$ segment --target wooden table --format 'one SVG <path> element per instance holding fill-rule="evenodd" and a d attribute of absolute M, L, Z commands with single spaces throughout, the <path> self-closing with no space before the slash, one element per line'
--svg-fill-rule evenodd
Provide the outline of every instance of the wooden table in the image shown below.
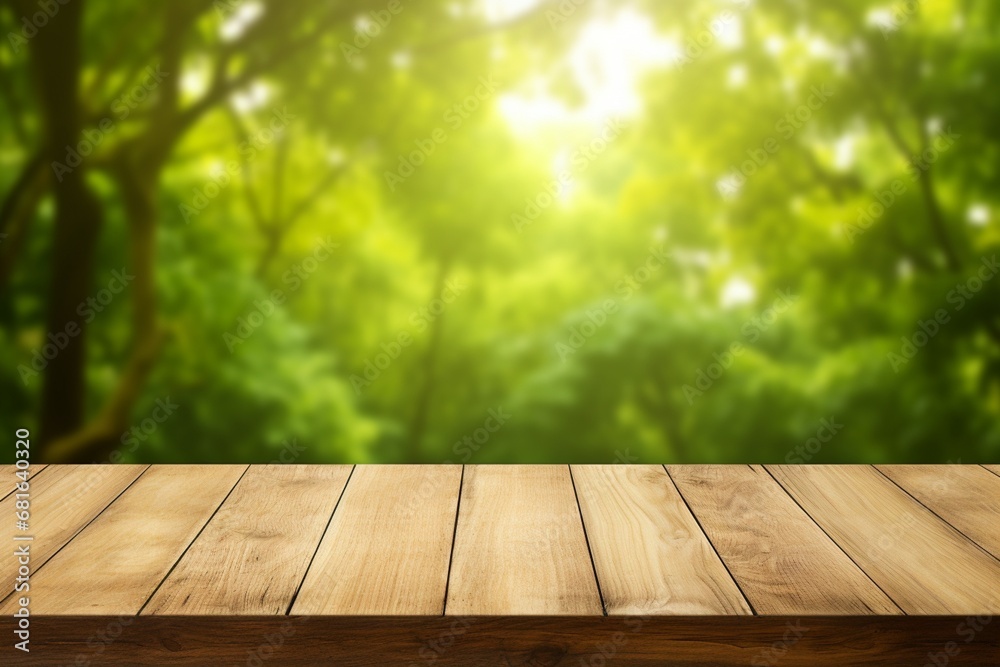
<path fill-rule="evenodd" d="M 32 468 L 30 529 L 14 530 L 14 494 L 0 501 L 10 544 L 30 544 L 30 593 L 9 593 L 2 602 L 2 664 L 355 665 L 862 665 L 1000 665 L 1000 592 L 1000 466 L 357 465 L 51 465 Z M 29 596 L 31 653 L 13 650 L 11 639 L 20 597 Z M 9 555 L 0 565 L 5 592 L 17 583 L 17 559 Z"/>

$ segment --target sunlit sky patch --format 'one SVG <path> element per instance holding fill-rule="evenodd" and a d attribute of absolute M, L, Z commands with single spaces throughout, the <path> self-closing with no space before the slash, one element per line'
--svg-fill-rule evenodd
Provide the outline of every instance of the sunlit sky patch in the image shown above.
<path fill-rule="evenodd" d="M 552 163 L 552 174 L 556 175 L 570 172 L 570 156 L 569 152 L 565 150 L 561 150 L 556 155 Z M 561 178 L 558 187 L 557 196 L 559 200 L 564 202 L 570 199 L 576 190 L 577 184 L 571 176 L 568 180 Z"/>
<path fill-rule="evenodd" d="M 538 4 L 539 0 L 482 0 L 483 12 L 487 20 L 492 23 L 497 23 L 507 21 L 516 17 L 532 9 Z"/>
<path fill-rule="evenodd" d="M 834 167 L 839 170 L 845 170 L 853 165 L 855 156 L 855 143 L 856 139 L 854 135 L 849 133 L 845 133 L 836 139 L 833 145 L 834 153 Z"/>
<path fill-rule="evenodd" d="M 892 8 L 888 6 L 872 8 L 866 16 L 866 23 L 870 26 L 884 30 L 891 31 L 896 29 L 896 23 L 893 17 Z"/>
<path fill-rule="evenodd" d="M 396 68 L 401 69 L 408 68 L 412 63 L 412 57 L 409 51 L 398 51 L 393 53 L 390 59 L 391 64 Z"/>
<path fill-rule="evenodd" d="M 729 308 L 753 302 L 756 297 L 756 291 L 752 284 L 744 278 L 739 276 L 734 276 L 727 281 L 723 286 L 720 293 L 720 303 L 723 308 Z"/>
<path fill-rule="evenodd" d="M 261 2 L 248 1 L 239 5 L 235 10 L 220 26 L 220 35 L 224 41 L 233 41 L 241 37 L 245 32 L 264 12 L 264 8 Z"/>
<path fill-rule="evenodd" d="M 985 226 L 990 222 L 990 209 L 984 204 L 978 203 L 972 205 L 968 208 L 966 216 L 969 224 L 980 227 Z"/>
<path fill-rule="evenodd" d="M 271 95 L 270 87 L 266 83 L 258 81 L 254 83 L 244 90 L 233 94 L 232 101 L 234 108 L 241 113 L 246 113 L 262 106 L 270 99 Z"/>
<path fill-rule="evenodd" d="M 736 88 L 742 87 L 747 81 L 747 67 L 741 63 L 732 66 L 728 71 L 727 76 L 727 84 L 729 87 Z"/>
<path fill-rule="evenodd" d="M 709 24 L 714 27 L 713 33 L 720 46 L 725 49 L 734 49 L 743 46 L 743 22 L 740 15 L 731 12 L 728 14 L 722 14 Z M 722 20 L 723 17 L 728 17 L 728 20 Z"/>
<path fill-rule="evenodd" d="M 199 98 L 208 89 L 211 69 L 210 61 L 204 57 L 195 57 L 184 63 L 180 80 L 180 90 L 184 101 Z"/>
<path fill-rule="evenodd" d="M 583 104 L 573 107 L 550 93 L 557 75 L 539 76 L 525 83 L 520 92 L 504 94 L 499 101 L 500 110 L 514 130 L 520 132 L 538 131 L 550 125 L 577 122 L 599 124 L 615 116 L 631 117 L 642 111 L 642 103 L 637 87 L 644 73 L 655 67 L 664 67 L 674 63 L 681 52 L 679 44 L 658 34 L 650 18 L 632 9 L 623 9 L 611 15 L 592 19 L 583 28 L 561 63 L 562 72 L 568 71 L 583 94 Z"/>
<path fill-rule="evenodd" d="M 905 280 L 912 278 L 914 270 L 913 268 L 913 264 L 908 258 L 902 258 L 897 263 L 897 274 L 900 279 Z"/>
<path fill-rule="evenodd" d="M 784 38 L 779 35 L 770 35 L 765 39 L 764 44 L 765 49 L 769 54 L 777 56 L 783 52 L 786 44 Z"/>

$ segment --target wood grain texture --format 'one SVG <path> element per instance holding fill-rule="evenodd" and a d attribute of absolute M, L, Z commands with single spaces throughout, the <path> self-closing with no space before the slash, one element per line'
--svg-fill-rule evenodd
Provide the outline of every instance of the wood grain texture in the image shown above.
<path fill-rule="evenodd" d="M 608 615 L 633 614 L 752 614 L 749 607 L 661 465 L 573 465 L 572 470 L 597 575 Z"/>
<path fill-rule="evenodd" d="M 758 614 L 818 615 L 847 614 L 898 614 L 903 613 L 787 494 L 762 467 L 742 465 L 670 465 L 667 470 L 696 517 Z"/>
<path fill-rule="evenodd" d="M 876 467 L 888 477 L 936 514 L 993 555 L 1000 558 L 1000 477 L 977 465 L 886 465 Z"/>
<path fill-rule="evenodd" d="M 785 613 L 809 619 L 849 613 L 845 633 L 897 615 L 888 598 L 910 614 L 954 614 L 953 623 L 1000 610 L 1000 560 L 987 552 L 995 547 L 1000 478 L 985 466 L 523 466 L 467 466 L 437 466 L 329 466 L 50 466 L 32 480 L 30 607 L 33 621 L 60 615 L 139 619 L 181 615 L 185 618 L 281 618 L 292 602 L 292 612 L 335 618 L 397 619 L 414 629 L 434 627 L 431 618 L 460 623 L 468 616 L 507 616 L 511 629 L 527 615 L 558 616 L 570 633 L 586 615 L 602 620 L 601 591 L 608 611 L 622 622 L 688 618 L 707 613 L 726 621 L 747 617 L 745 593 L 762 619 Z M 584 636 L 560 643 L 555 634 L 536 645 L 505 636 L 479 637 L 480 646 L 525 647 L 503 655 L 548 664 L 559 656 L 590 659 L 579 652 L 598 640 Z M 703 639 L 712 645 L 725 641 L 742 642 L 744 637 L 724 633 Z M 10 592 L 0 606 L 0 620 L 17 608 Z M 439 657 L 435 647 L 406 661 L 420 662 Z M 716 664 L 692 648 L 690 664 Z M 6 498 L 0 509 L 13 515 L 15 497 Z M 143 639 L 171 646 L 169 635 Z M 657 645 L 678 648 L 670 637 Z M 177 632 L 198 632 L 181 623 Z"/>
<path fill-rule="evenodd" d="M 136 614 L 236 483 L 247 465 L 153 465 L 113 503 L 33 576 L 31 583 L 31 614 Z M 14 611 L 9 599 L 0 609 L 2 615 Z"/>
<path fill-rule="evenodd" d="M 133 617 L 33 617 L 31 652 L 15 656 L 11 641 L 0 644 L 0 663 L 26 666 L 81 665 L 104 667 L 242 665 L 369 667 L 373 665 L 436 667 L 583 667 L 613 666 L 676 667 L 920 667 L 926 665 L 954 667 L 995 667 L 1000 650 L 1000 621 L 949 617 L 799 617 L 737 616 L 567 617 L 381 617 L 328 616 L 308 617 L 143 616 Z M 12 637 L 14 619 L 0 616 L 0 635 Z"/>
<path fill-rule="evenodd" d="M 0 501 L 13 493 L 16 485 L 23 481 L 15 475 L 19 469 L 14 465 L 7 465 L 5 471 L 6 474 L 0 488 Z M 36 464 L 32 463 L 28 469 L 29 473 L 29 482 L 33 480 L 35 476 L 47 467 L 47 464 Z"/>
<path fill-rule="evenodd" d="M 983 464 L 983 467 L 995 474 L 1000 476 L 1000 465 L 992 464 Z"/>
<path fill-rule="evenodd" d="M 291 610 L 295 614 L 417 615 L 442 613 L 462 468 L 456 465 L 357 465 Z"/>
<path fill-rule="evenodd" d="M 286 613 L 309 565 L 351 471 L 350 465 L 252 465 L 228 498 L 143 609 L 142 614 L 204 614 L 261 615 Z"/>
<path fill-rule="evenodd" d="M 446 611 L 450 615 L 603 614 L 602 607 L 568 465 L 470 465 L 466 467 L 455 540 Z"/>
<path fill-rule="evenodd" d="M 4 536 L 8 545 L 14 544 L 14 535 L 29 535 L 34 538 L 30 543 L 30 565 L 33 572 L 40 568 L 144 472 L 146 465 L 65 465 L 52 467 L 49 472 L 37 478 L 30 477 L 30 508 L 29 529 L 26 533 L 15 529 L 14 520 L 16 496 L 12 495 L 0 502 L 0 516 L 5 517 Z M 0 589 L 6 597 L 12 590 L 17 570 L 12 566 L 0 568 Z"/>
<path fill-rule="evenodd" d="M 881 588 L 908 614 L 994 614 L 1000 612 L 1000 587 L 992 584 L 1000 581 L 1000 561 L 986 553 L 924 507 L 870 466 L 799 466 L 766 466 L 798 502 Z"/>

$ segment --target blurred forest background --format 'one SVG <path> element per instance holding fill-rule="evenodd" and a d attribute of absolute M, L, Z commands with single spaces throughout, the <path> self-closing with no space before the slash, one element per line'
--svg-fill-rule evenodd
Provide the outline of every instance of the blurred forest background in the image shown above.
<path fill-rule="evenodd" d="M 600 0 L 353 0 L 7 0 L 0 4 L 0 388 L 0 422 L 12 461 L 15 428 L 31 428 L 34 461 L 552 462 L 967 462 L 1000 460 L 1000 220 L 1000 3 L 966 1 Z"/>

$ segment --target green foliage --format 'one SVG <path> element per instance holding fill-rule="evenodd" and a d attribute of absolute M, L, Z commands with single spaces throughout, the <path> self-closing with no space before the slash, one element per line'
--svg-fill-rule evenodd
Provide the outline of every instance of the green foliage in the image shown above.
<path fill-rule="evenodd" d="M 1000 9 L 990 4 L 926 0 L 911 14 L 910 3 L 759 1 L 585 4 L 562 19 L 544 2 L 523 14 L 488 22 L 482 10 L 500 2 L 408 3 L 358 49 L 364 19 L 377 22 L 387 3 L 175 2 L 86 2 L 78 79 L 85 128 L 109 116 L 113 126 L 80 167 L 104 214 L 87 283 L 96 296 L 119 267 L 135 269 L 134 234 L 118 158 L 149 166 L 179 117 L 197 108 L 149 176 L 155 207 L 155 311 L 165 341 L 128 401 L 127 421 L 84 459 L 148 461 L 467 462 L 975 462 L 1000 457 L 1000 282 L 988 268 L 999 250 Z M 55 182 L 25 216 L 4 216 L 0 349 L 3 432 L 38 427 L 44 372 L 21 379 L 50 334 Z M 1 45 L 0 189 L 11 202 L 26 188 L 16 180 L 51 138 L 30 57 L 34 39 Z M 87 324 L 86 416 L 94 420 L 123 382 L 138 333 L 134 314 L 147 296 L 129 286 Z M 141 101 L 127 96 L 173 48 L 179 65 Z M 3 32 L 19 33 L 24 3 L 0 8 Z M 200 109 L 217 79 L 241 83 Z M 151 416 L 167 398 L 178 405 L 164 420 Z"/>

